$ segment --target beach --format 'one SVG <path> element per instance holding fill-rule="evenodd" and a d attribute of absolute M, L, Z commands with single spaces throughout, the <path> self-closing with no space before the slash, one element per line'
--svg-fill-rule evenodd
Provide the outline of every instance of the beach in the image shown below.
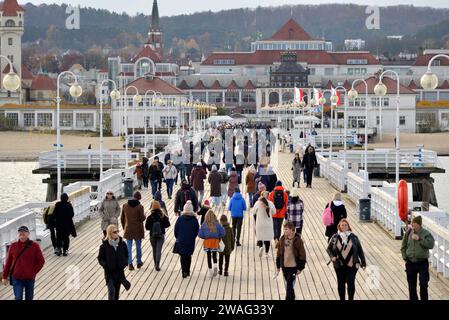
<path fill-rule="evenodd" d="M 442 132 L 438 133 L 400 133 L 400 149 L 411 148 L 415 148 L 420 144 L 424 146 L 424 149 L 436 151 L 439 156 L 449 156 L 449 132 Z M 369 144 L 370 148 L 394 148 L 394 141 L 395 135 L 389 133 L 387 134 L 383 134 L 383 138 L 381 142 L 377 141 L 375 143 Z"/>

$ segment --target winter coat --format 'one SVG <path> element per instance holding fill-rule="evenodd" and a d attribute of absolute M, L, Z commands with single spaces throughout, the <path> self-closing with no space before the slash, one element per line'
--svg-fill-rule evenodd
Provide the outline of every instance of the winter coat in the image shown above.
<path fill-rule="evenodd" d="M 76 238 L 76 233 L 75 226 L 73 220 L 74 214 L 74 210 L 70 202 L 64 202 L 60 201 L 55 204 L 55 208 L 53 214 L 55 223 L 55 227 L 58 233 L 68 236 L 69 234 Z"/>
<path fill-rule="evenodd" d="M 293 240 L 293 250 L 296 262 L 296 266 L 299 271 L 303 270 L 305 268 L 306 260 L 306 252 L 304 247 L 304 243 L 299 234 L 295 233 Z M 283 235 L 280 239 L 276 246 L 277 250 L 276 265 L 278 269 L 284 267 L 284 263 L 285 241 L 285 236 Z"/>
<path fill-rule="evenodd" d="M 363 250 L 360 242 L 358 238 L 355 234 L 351 233 L 348 239 L 348 243 L 352 240 L 352 247 L 353 261 L 354 265 L 358 263 L 363 267 L 367 266 Z M 339 263 L 334 263 L 334 268 L 336 269 L 340 267 L 342 262 L 339 256 L 342 254 L 338 252 L 337 243 L 338 241 L 342 241 L 340 235 L 337 233 L 333 235 L 328 244 L 327 253 L 331 259 L 335 257 L 338 259 L 336 260 L 341 262 Z"/>
<path fill-rule="evenodd" d="M 150 168 L 148 161 L 148 159 L 146 158 L 144 158 L 141 166 L 142 168 L 143 178 L 147 178 L 148 180 L 149 176 L 149 166 Z"/>
<path fill-rule="evenodd" d="M 293 177 L 293 181 L 295 181 L 299 182 L 300 180 L 301 172 L 301 168 L 302 164 L 301 160 L 297 160 L 295 157 L 292 162 Z"/>
<path fill-rule="evenodd" d="M 421 227 L 418 232 L 419 240 L 412 240 L 413 230 L 409 229 L 404 236 L 402 242 L 401 248 L 401 252 L 402 256 L 405 261 L 416 262 L 426 260 L 429 258 L 429 250 L 434 248 L 435 241 L 431 233 L 427 230 Z"/>
<path fill-rule="evenodd" d="M 133 174 L 136 174 L 136 178 L 139 180 L 143 179 L 143 170 L 141 166 L 136 166 L 136 167 Z"/>
<path fill-rule="evenodd" d="M 170 166 L 168 165 L 162 170 L 165 179 L 175 179 L 177 175 L 177 170 L 175 166 L 173 165 Z"/>
<path fill-rule="evenodd" d="M 234 193 L 235 188 L 238 187 L 238 176 L 236 171 L 231 171 L 229 175 L 228 188 L 228 192 L 227 192 L 229 197 L 232 197 Z"/>
<path fill-rule="evenodd" d="M 197 191 L 201 191 L 204 190 L 204 179 L 206 179 L 206 172 L 203 168 L 199 167 L 195 167 L 192 171 L 191 176 L 191 180 L 193 188 Z"/>
<path fill-rule="evenodd" d="M 247 209 L 246 202 L 244 198 L 242 196 L 240 192 L 235 192 L 231 199 L 230 200 L 228 207 L 228 209 L 231 213 L 231 217 L 234 218 L 243 218 L 244 211 L 248 210 Z"/>
<path fill-rule="evenodd" d="M 277 175 L 273 172 L 272 173 L 261 175 L 260 181 L 266 186 L 266 190 L 269 192 L 273 191 L 276 186 L 277 179 Z"/>
<path fill-rule="evenodd" d="M 225 231 L 223 227 L 217 222 L 216 224 L 216 228 L 215 232 L 212 232 L 205 223 L 202 224 L 200 228 L 198 233 L 198 237 L 202 239 L 220 239 L 224 237 L 225 235 Z"/>
<path fill-rule="evenodd" d="M 144 228 L 143 223 L 145 220 L 144 208 L 138 200 L 132 199 L 127 203 L 123 205 L 121 217 L 121 223 L 124 230 L 124 238 L 128 240 L 139 240 L 144 239 Z"/>
<path fill-rule="evenodd" d="M 177 220 L 174 229 L 174 233 L 176 240 L 176 244 L 179 254 L 186 255 L 192 255 L 194 251 L 195 247 L 195 240 L 198 234 L 199 228 L 199 224 L 197 219 L 195 215 L 183 214 Z"/>
<path fill-rule="evenodd" d="M 191 187 L 189 184 L 182 184 L 181 189 L 177 191 L 175 199 L 174 212 L 178 213 L 182 211 L 185 204 L 188 200 L 192 200 L 191 201 L 195 212 L 198 211 L 198 201 L 197 196 L 195 192 Z"/>
<path fill-rule="evenodd" d="M 276 211 L 275 207 L 271 201 L 268 201 L 269 209 L 269 215 L 267 215 L 266 208 L 262 201 L 257 201 L 253 208 L 253 213 L 256 217 L 255 227 L 256 229 L 256 237 L 257 241 L 271 241 L 274 237 L 273 220 L 272 218 Z"/>
<path fill-rule="evenodd" d="M 227 173 L 223 171 L 219 171 L 220 174 L 222 178 L 221 183 L 221 193 L 222 195 L 227 194 L 227 185 L 229 178 L 228 174 Z"/>
<path fill-rule="evenodd" d="M 223 252 L 221 252 L 225 255 L 227 255 L 231 254 L 235 247 L 235 239 L 233 231 L 229 223 L 230 222 L 227 222 L 223 224 L 224 232 L 225 230 L 225 235 L 222 239 L 225 245 L 225 248 Z"/>
<path fill-rule="evenodd" d="M 120 236 L 119 243 L 116 251 L 114 248 L 109 242 L 108 240 L 103 240 L 103 241 L 99 248 L 99 253 L 97 258 L 100 265 L 103 267 L 105 276 L 106 284 L 111 278 L 115 281 L 119 281 L 125 278 L 124 270 L 128 264 L 128 249 L 126 244 Z"/>
<path fill-rule="evenodd" d="M 334 223 L 331 225 L 326 227 L 325 236 L 330 237 L 337 233 L 338 231 L 337 227 L 341 219 L 346 218 L 347 216 L 347 212 L 343 203 L 344 202 L 338 201 L 332 201 L 331 204 L 331 208 L 333 215 L 334 219 Z M 325 207 L 326 209 L 329 205 L 329 202 Z"/>
<path fill-rule="evenodd" d="M 203 205 L 199 210 L 197 214 L 197 215 L 201 217 L 200 222 L 201 226 L 204 222 L 206 213 L 210 210 L 210 207 L 206 206 Z"/>
<path fill-rule="evenodd" d="M 279 190 L 284 192 L 284 204 L 282 208 L 280 209 L 276 209 L 276 213 L 272 216 L 275 218 L 284 218 L 287 210 L 288 198 L 288 196 L 286 192 L 285 193 L 285 188 L 282 186 L 276 186 L 272 192 L 271 191 L 268 197 L 268 200 L 274 203 L 274 201 L 275 191 Z"/>
<path fill-rule="evenodd" d="M 106 230 L 109 225 L 114 224 L 118 226 L 118 219 L 120 215 L 121 210 L 118 201 L 115 199 L 110 199 L 112 200 L 105 199 L 101 204 L 99 211 L 99 212 L 101 219 L 101 228 L 102 230 Z"/>
<path fill-rule="evenodd" d="M 249 193 L 255 193 L 256 191 L 255 177 L 255 173 L 249 171 L 246 176 L 245 180 L 246 186 L 246 191 Z"/>
<path fill-rule="evenodd" d="M 37 274 L 42 268 L 44 266 L 45 262 L 42 252 L 38 243 L 33 241 L 29 244 L 29 246 L 17 261 L 17 258 L 20 253 L 31 240 L 29 240 L 26 242 L 17 241 L 12 243 L 8 251 L 5 264 L 3 269 L 2 278 L 7 280 L 10 274 L 14 263 L 15 264 L 12 276 L 17 279 L 22 280 L 34 280 Z"/>
<path fill-rule="evenodd" d="M 221 195 L 221 186 L 222 178 L 221 174 L 217 171 L 213 171 L 209 174 L 208 181 L 210 185 L 210 196 L 213 197 L 220 197 Z"/>
<path fill-rule="evenodd" d="M 149 169 L 149 180 L 158 181 L 162 180 L 163 175 L 161 170 L 158 166 L 152 165 L 151 165 Z"/>
<path fill-rule="evenodd" d="M 310 170 L 316 167 L 317 165 L 317 160 L 315 154 L 316 153 L 305 153 L 305 155 L 303 157 L 302 163 L 302 167 L 306 169 L 306 170 Z"/>
<path fill-rule="evenodd" d="M 150 231 L 150 238 L 152 235 L 152 230 L 154 222 L 160 222 L 160 223 L 162 234 L 166 235 L 165 234 L 165 229 L 169 227 L 170 227 L 170 222 L 168 216 L 163 213 L 164 212 L 159 209 L 154 209 L 150 212 L 152 213 L 147 217 L 145 225 L 145 229 L 149 231 Z"/>

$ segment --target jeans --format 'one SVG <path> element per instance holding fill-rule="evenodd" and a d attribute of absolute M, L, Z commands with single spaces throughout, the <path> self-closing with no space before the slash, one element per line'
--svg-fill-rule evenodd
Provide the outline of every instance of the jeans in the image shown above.
<path fill-rule="evenodd" d="M 230 254 L 219 253 L 219 270 L 222 271 L 223 269 L 223 261 L 225 262 L 224 271 L 227 272 L 229 268 L 230 260 Z"/>
<path fill-rule="evenodd" d="M 120 281 L 116 281 L 110 278 L 107 284 L 108 290 L 108 299 L 111 300 L 119 300 L 120 287 L 121 285 Z"/>
<path fill-rule="evenodd" d="M 165 240 L 165 236 L 164 235 L 162 237 L 156 238 L 154 237 L 150 237 L 150 241 L 152 248 L 153 254 L 153 258 L 155 265 L 155 266 L 159 266 L 160 264 L 162 250 L 162 246 L 163 246 Z"/>
<path fill-rule="evenodd" d="M 211 269 L 212 267 L 212 260 L 214 264 L 217 264 L 217 252 L 215 251 L 207 251 L 207 258 L 208 268 Z"/>
<path fill-rule="evenodd" d="M 154 196 L 158 189 L 158 180 L 150 180 L 151 183 L 152 195 L 154 199 Z"/>
<path fill-rule="evenodd" d="M 417 276 L 419 275 L 420 296 L 421 300 L 426 301 L 428 300 L 428 293 L 429 271 L 429 264 L 428 259 L 424 261 L 414 262 L 406 261 L 406 268 L 407 280 L 409 288 L 409 299 L 413 301 L 419 300 L 417 293 Z"/>
<path fill-rule="evenodd" d="M 173 191 L 174 179 L 166 179 L 167 191 L 168 197 L 171 198 L 172 196 Z"/>
<path fill-rule="evenodd" d="M 227 174 L 228 173 L 229 173 L 230 170 L 233 166 L 232 162 L 231 164 L 226 164 L 225 166 Z"/>
<path fill-rule="evenodd" d="M 236 234 L 236 242 L 240 242 L 241 231 L 243 222 L 243 218 L 236 218 L 232 217 L 232 229 L 235 236 Z M 237 229 L 237 233 L 236 231 Z"/>
<path fill-rule="evenodd" d="M 214 205 L 215 206 L 219 206 L 221 201 L 221 197 L 212 197 L 212 201 Z"/>
<path fill-rule="evenodd" d="M 312 168 L 308 168 L 304 171 L 307 171 L 306 176 L 306 181 L 307 185 L 311 187 L 313 172 L 313 166 Z"/>
<path fill-rule="evenodd" d="M 65 253 L 69 248 L 70 241 L 69 237 L 69 234 L 64 233 L 66 232 L 61 232 L 56 229 L 56 242 L 57 248 L 62 249 Z"/>
<path fill-rule="evenodd" d="M 142 262 L 141 258 L 142 258 L 141 240 L 140 239 L 138 240 L 134 240 L 136 244 L 136 252 L 137 264 L 141 264 Z M 133 264 L 132 252 L 133 240 L 128 240 L 127 238 L 126 242 L 127 240 L 128 254 L 129 252 L 128 259 L 128 264 L 131 265 Z"/>
<path fill-rule="evenodd" d="M 270 248 L 270 243 L 272 242 L 268 241 L 257 241 L 257 246 L 259 247 L 263 247 L 261 246 L 265 245 L 265 252 L 268 253 Z"/>
<path fill-rule="evenodd" d="M 281 236 L 281 233 L 283 221 L 285 219 L 281 218 L 273 218 L 273 222 L 274 238 L 275 240 L 279 240 Z"/>
<path fill-rule="evenodd" d="M 283 268 L 282 271 L 283 273 L 286 286 L 286 300 L 295 300 L 295 295 L 294 288 L 296 277 L 297 269 L 295 268 Z"/>
<path fill-rule="evenodd" d="M 253 195 L 255 195 L 251 192 L 248 192 L 249 198 L 250 207 L 254 207 L 252 206 L 253 200 Z"/>
<path fill-rule="evenodd" d="M 137 179 L 138 185 L 138 190 L 141 190 L 142 189 L 143 181 L 142 179 Z"/>
<path fill-rule="evenodd" d="M 337 267 L 336 271 L 338 286 L 338 291 L 340 300 L 345 300 L 346 284 L 347 286 L 348 296 L 348 300 L 352 301 L 354 299 L 355 289 L 355 281 L 357 270 L 355 267 L 342 266 L 338 268 Z"/>
<path fill-rule="evenodd" d="M 201 204 L 204 196 L 204 190 L 196 190 L 194 189 L 197 195 L 198 200 L 198 204 Z"/>
<path fill-rule="evenodd" d="M 183 274 L 190 274 L 191 259 L 191 255 L 186 255 L 180 254 L 180 259 L 182 271 Z"/>
<path fill-rule="evenodd" d="M 183 164 L 178 164 L 180 165 L 176 166 L 179 176 L 179 177 L 181 180 L 181 182 L 184 178 L 185 180 L 186 168 L 185 170 L 185 165 Z M 177 178 L 175 179 L 176 181 L 176 185 L 177 183 Z"/>
<path fill-rule="evenodd" d="M 25 300 L 33 300 L 34 294 L 34 288 L 35 280 L 20 280 L 13 277 L 12 280 L 14 296 L 15 296 L 15 300 L 23 300 L 23 295 L 25 291 Z"/>

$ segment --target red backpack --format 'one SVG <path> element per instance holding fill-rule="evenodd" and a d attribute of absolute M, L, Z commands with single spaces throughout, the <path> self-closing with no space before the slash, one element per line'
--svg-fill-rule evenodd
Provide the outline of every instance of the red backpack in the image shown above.
<path fill-rule="evenodd" d="M 325 226 L 329 226 L 333 225 L 334 221 L 334 216 L 331 207 L 332 201 L 331 201 L 328 206 L 323 212 L 322 215 L 322 221 Z"/>

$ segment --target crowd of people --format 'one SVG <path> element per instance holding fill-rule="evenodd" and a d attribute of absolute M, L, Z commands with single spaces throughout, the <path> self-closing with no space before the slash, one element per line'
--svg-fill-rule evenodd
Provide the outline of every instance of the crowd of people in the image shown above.
<path fill-rule="evenodd" d="M 317 164 L 314 147 L 308 145 L 305 152 L 297 151 L 292 161 L 292 188 L 288 188 L 279 178 L 268 162 L 248 163 L 245 156 L 242 164 L 247 167 L 245 176 L 236 156 L 231 165 L 201 160 L 197 164 L 177 162 L 169 156 L 161 163 L 156 156 L 151 164 L 146 157 L 137 167 L 135 173 L 139 182 L 138 189 L 126 203 L 120 206 L 113 193 L 108 191 L 100 206 L 100 225 L 103 235 L 98 254 L 98 263 L 103 267 L 109 300 L 118 300 L 121 285 L 128 291 L 132 285 L 125 277 L 125 269 L 132 271 L 143 267 L 142 242 L 145 238 L 145 229 L 149 234 L 155 271 L 162 270 L 162 254 L 167 232 L 172 228 L 176 239 L 171 252 L 180 256 L 182 279 L 191 276 L 191 264 L 197 238 L 202 239 L 209 277 L 230 276 L 231 254 L 242 245 L 242 233 L 246 212 L 250 211 L 253 221 L 258 257 L 270 257 L 270 251 L 274 242 L 276 277 L 282 271 L 286 287 L 286 300 L 295 300 L 294 286 L 299 274 L 306 268 L 307 261 L 304 237 L 305 206 L 300 191 L 301 172 L 307 187 L 311 188 L 313 171 Z M 361 242 L 351 228 L 340 192 L 325 206 L 323 214 L 323 234 L 327 239 L 327 252 L 336 272 L 338 293 L 341 300 L 353 300 L 355 293 L 355 281 L 358 270 L 365 269 L 367 264 Z M 3 272 L 3 284 L 10 275 L 16 299 L 33 298 L 34 279 L 43 266 L 45 261 L 38 245 L 29 239 L 29 231 L 25 226 L 18 229 L 20 239 L 11 245 Z M 421 227 L 421 220 L 414 218 L 411 230 L 405 234 L 401 251 L 406 264 L 411 299 L 417 299 L 416 289 L 418 273 L 422 300 L 427 299 L 428 267 L 428 252 L 433 246 L 434 241 L 430 233 Z M 66 193 L 61 195 L 61 199 L 44 214 L 45 223 L 50 231 L 55 255 L 66 257 L 69 253 L 70 236 L 76 236 L 73 208 Z M 168 200 L 174 198 L 173 210 L 175 221 L 173 228 L 162 194 L 162 183 L 165 182 Z M 151 192 L 152 200 L 148 213 L 142 204 L 142 191 L 146 188 Z M 269 158 L 270 145 L 260 159 Z M 209 184 L 210 199 L 205 198 L 206 184 Z M 220 134 L 226 129 L 237 129 L 224 126 L 217 129 Z M 179 181 L 179 188 L 174 194 L 174 187 Z M 227 214 L 216 215 L 224 209 Z M 136 257 L 132 257 L 134 244 Z M 120 226 L 124 232 L 120 237 Z M 266 135 L 271 134 L 267 127 Z"/>

